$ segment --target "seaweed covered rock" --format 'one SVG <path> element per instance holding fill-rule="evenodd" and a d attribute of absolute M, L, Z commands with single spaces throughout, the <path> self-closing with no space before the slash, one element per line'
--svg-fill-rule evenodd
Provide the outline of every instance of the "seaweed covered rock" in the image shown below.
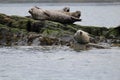
<path fill-rule="evenodd" d="M 120 26 L 114 28 L 110 28 L 107 34 L 106 35 L 107 38 L 120 38 Z"/>
<path fill-rule="evenodd" d="M 54 30 L 60 32 L 58 31 L 67 32 L 73 34 L 79 29 L 83 30 L 89 33 L 90 34 L 97 36 L 104 35 L 107 30 L 108 32 L 108 29 L 104 27 L 100 27 L 88 26 L 83 26 L 75 24 L 63 24 L 56 22 L 45 20 L 46 21 L 35 20 L 30 18 L 18 16 L 9 16 L 4 14 L 0 14 L 0 24 L 5 25 L 12 28 L 24 29 L 30 32 L 34 32 L 43 33 L 45 29 L 46 30 Z"/>
<path fill-rule="evenodd" d="M 35 20 L 29 17 L 14 16 L 10 16 L 5 14 L 1 14 L 0 12 L 0 45 L 60 45 L 58 44 L 65 45 L 69 45 L 72 40 L 73 42 L 73 36 L 77 30 L 82 30 L 89 33 L 91 37 L 93 37 L 94 38 L 90 40 L 93 42 L 99 42 L 107 39 L 112 35 L 116 36 L 114 37 L 119 37 L 120 33 L 119 34 L 120 28 L 120 27 L 112 28 L 109 29 L 105 27 L 86 26 L 85 26 L 74 24 L 63 24 L 56 22 L 46 20 L 44 21 L 39 20 Z M 117 41 L 116 38 L 115 41 Z"/>
<path fill-rule="evenodd" d="M 116 45 L 120 46 L 120 26 L 117 27 L 113 28 L 111 28 L 109 29 L 106 35 L 106 38 L 109 39 L 110 43 L 112 43 L 113 46 L 117 46 Z"/>
<path fill-rule="evenodd" d="M 22 41 L 19 41 L 23 39 L 21 38 L 24 38 L 27 33 L 27 31 L 22 29 L 13 28 L 7 27 L 9 26 L 1 25 L 0 23 L 0 45 L 10 46 L 13 45 L 20 45 L 18 44 Z"/>

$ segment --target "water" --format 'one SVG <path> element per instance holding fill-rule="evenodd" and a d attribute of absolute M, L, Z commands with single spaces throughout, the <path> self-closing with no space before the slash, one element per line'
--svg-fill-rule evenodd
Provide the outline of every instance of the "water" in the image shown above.
<path fill-rule="evenodd" d="M 45 9 L 61 9 L 66 6 L 70 7 L 71 8 L 71 12 L 72 11 L 80 10 L 82 13 L 82 17 L 81 15 L 82 21 L 83 22 L 78 22 L 75 24 L 86 25 L 96 26 L 107 27 L 115 27 L 119 25 L 120 25 L 120 9 L 119 11 L 120 7 L 120 3 L 72 3 L 74 4 L 70 3 L 42 3 L 44 4 L 40 3 L 42 4 L 38 3 L 23 3 L 19 4 L 15 3 L 17 4 L 0 4 L 0 13 L 5 13 L 11 15 L 18 15 L 22 16 L 31 15 L 28 12 L 29 9 L 34 6 L 38 6 Z"/>
<path fill-rule="evenodd" d="M 1 47 L 0 50 L 0 80 L 120 80 L 120 48 L 104 49 L 94 49 L 86 51 L 77 52 L 67 47 L 63 46 L 57 46 L 49 47 L 43 46 L 45 47 L 38 46 L 40 47 L 34 46 L 20 46 L 18 47 Z"/>
<path fill-rule="evenodd" d="M 34 46 L 22 46 L 4 47 L 0 47 L 0 80 L 120 80 L 120 47 L 113 47 L 110 49 L 95 49 L 84 51 L 77 52 L 73 50 L 70 48 L 63 46 L 36 46 L 32 45 Z M 24 4 L 0 4 L 0 13 L 3 13 L 11 15 L 17 15 L 24 16 L 29 15 L 27 11 L 33 6 L 38 6 L 47 9 L 61 9 L 65 6 L 70 6 L 71 10 L 73 11 L 80 10 L 82 13 L 82 17 L 83 21 L 76 24 L 80 24 L 85 25 L 102 26 L 111 27 L 120 25 L 120 14 L 120 4 L 94 4 L 96 3 L 90 4 L 51 4 L 41 4 L 31 3 L 27 4 L 23 3 Z"/>

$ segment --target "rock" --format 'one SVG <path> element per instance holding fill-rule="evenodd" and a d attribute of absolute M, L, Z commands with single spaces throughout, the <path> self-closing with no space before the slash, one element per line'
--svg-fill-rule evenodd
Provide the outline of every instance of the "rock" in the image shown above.
<path fill-rule="evenodd" d="M 71 42 L 70 44 L 70 48 L 74 49 L 75 51 L 88 50 L 91 48 L 86 46 L 88 45 L 84 44 L 80 44 L 76 42 Z"/>
<path fill-rule="evenodd" d="M 77 30 L 81 29 L 82 30 L 88 33 L 89 33 L 92 38 L 90 42 L 97 43 L 102 42 L 111 43 L 109 44 L 114 43 L 116 44 L 119 43 L 120 38 L 119 37 L 119 27 L 113 28 L 98 27 L 92 26 L 85 26 L 74 24 L 62 24 L 58 22 L 49 21 L 49 20 L 42 21 L 38 20 L 33 20 L 35 19 L 25 17 L 17 16 L 10 16 L 5 14 L 1 14 L 0 12 L 0 45 L 4 46 L 21 45 L 65 45 L 70 46 L 70 43 L 73 42 L 73 36 Z M 113 36 L 111 39 L 110 36 L 113 35 Z M 36 43 L 38 44 L 35 44 Z"/>
<path fill-rule="evenodd" d="M 120 26 L 114 28 L 110 28 L 107 34 L 106 35 L 107 38 L 120 38 Z"/>
<path fill-rule="evenodd" d="M 25 34 L 26 36 L 26 31 L 21 29 L 21 30 L 16 28 L 12 28 L 2 25 L 0 25 L 0 45 L 5 46 L 7 46 L 18 45 L 18 41 L 24 37 Z M 2 27 L 1 28 L 1 26 L 2 26 Z"/>

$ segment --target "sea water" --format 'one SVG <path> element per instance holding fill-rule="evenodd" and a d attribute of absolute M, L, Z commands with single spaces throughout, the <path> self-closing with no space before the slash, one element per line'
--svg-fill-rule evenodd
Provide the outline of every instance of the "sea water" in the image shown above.
<path fill-rule="evenodd" d="M 0 50 L 0 80 L 120 80 L 120 48 L 116 47 L 114 47 L 111 49 L 94 49 L 86 51 L 83 51 L 77 52 L 68 47 L 62 46 L 19 46 L 13 47 L 1 47 Z"/>
<path fill-rule="evenodd" d="M 85 51 L 80 51 L 78 52 L 68 47 L 62 46 L 14 46 L 10 47 L 0 47 L 0 80 L 120 80 L 120 48 L 118 47 L 113 47 L 110 49 L 93 49 Z M 78 22 L 75 24 L 86 25 L 100 26 L 110 27 L 114 27 L 119 25 L 120 19 L 120 5 L 108 4 L 47 4 L 31 3 L 27 4 L 25 3 L 21 4 L 15 3 L 17 4 L 0 4 L 0 13 L 4 13 L 10 15 L 14 15 L 25 16 L 30 15 L 28 12 L 29 9 L 34 6 L 38 6 L 45 9 L 61 9 L 66 6 L 70 7 L 72 12 L 73 11 L 80 10 L 82 13 L 82 22 Z"/>

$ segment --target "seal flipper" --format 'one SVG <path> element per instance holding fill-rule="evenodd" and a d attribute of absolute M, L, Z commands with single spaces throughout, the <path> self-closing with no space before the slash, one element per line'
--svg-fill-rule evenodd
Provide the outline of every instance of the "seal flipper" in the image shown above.
<path fill-rule="evenodd" d="M 74 21 L 82 21 L 82 19 L 76 18 L 72 16 L 71 15 L 71 19 Z"/>
<path fill-rule="evenodd" d="M 43 12 L 46 16 L 50 17 L 49 13 L 47 12 L 49 11 L 43 11 Z"/>

